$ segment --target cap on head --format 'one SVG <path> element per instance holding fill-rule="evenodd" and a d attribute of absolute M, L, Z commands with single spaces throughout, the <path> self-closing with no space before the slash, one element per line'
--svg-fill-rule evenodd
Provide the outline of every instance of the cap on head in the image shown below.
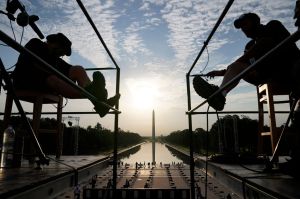
<path fill-rule="evenodd" d="M 56 42 L 60 44 L 65 50 L 65 55 L 70 56 L 71 54 L 71 47 L 72 43 L 65 35 L 61 33 L 56 33 L 58 34 L 52 34 L 47 36 L 46 38 L 48 42 Z"/>
<path fill-rule="evenodd" d="M 234 21 L 234 24 L 235 28 L 239 29 L 246 20 L 251 20 L 254 24 L 259 25 L 260 23 L 260 19 L 258 15 L 254 13 L 246 13 L 242 15 L 239 18 Z"/>

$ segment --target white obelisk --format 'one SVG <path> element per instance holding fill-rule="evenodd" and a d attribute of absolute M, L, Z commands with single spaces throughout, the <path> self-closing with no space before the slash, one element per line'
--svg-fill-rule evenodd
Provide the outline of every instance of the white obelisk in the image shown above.
<path fill-rule="evenodd" d="M 153 109 L 152 116 L 152 163 L 155 164 L 155 113 Z"/>

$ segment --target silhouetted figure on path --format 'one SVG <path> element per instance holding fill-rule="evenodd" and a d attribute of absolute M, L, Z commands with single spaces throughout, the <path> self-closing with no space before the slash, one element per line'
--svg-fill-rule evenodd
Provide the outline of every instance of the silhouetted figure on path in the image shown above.
<path fill-rule="evenodd" d="M 112 187 L 112 180 L 110 178 L 107 183 L 107 189 L 113 188 Z"/>
<path fill-rule="evenodd" d="M 76 199 L 80 199 L 80 192 L 81 194 L 80 186 L 78 185 L 76 185 L 74 191 L 74 198 Z"/>
<path fill-rule="evenodd" d="M 127 178 L 125 182 L 124 188 L 129 188 L 130 186 L 129 180 Z"/>
<path fill-rule="evenodd" d="M 99 176 L 95 175 L 94 175 L 91 180 L 91 185 L 94 190 L 97 180 L 97 177 Z"/>

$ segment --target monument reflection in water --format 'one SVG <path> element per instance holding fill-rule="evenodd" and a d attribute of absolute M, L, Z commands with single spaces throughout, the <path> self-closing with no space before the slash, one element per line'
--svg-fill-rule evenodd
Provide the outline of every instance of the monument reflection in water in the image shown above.
<path fill-rule="evenodd" d="M 141 145 L 140 150 L 135 153 L 123 158 L 121 158 L 121 161 L 125 163 L 134 164 L 137 162 L 140 163 L 145 163 L 152 162 L 152 144 L 151 142 L 147 142 L 147 143 Z M 155 159 L 157 164 L 159 164 L 161 162 L 164 164 L 173 163 L 171 162 L 179 163 L 183 162 L 183 161 L 172 154 L 164 144 L 158 143 L 156 141 L 155 146 Z"/>

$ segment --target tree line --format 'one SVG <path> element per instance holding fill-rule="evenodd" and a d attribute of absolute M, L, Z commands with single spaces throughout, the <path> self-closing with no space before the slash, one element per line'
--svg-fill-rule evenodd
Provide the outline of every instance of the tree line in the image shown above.
<path fill-rule="evenodd" d="M 257 153 L 258 133 L 258 120 L 253 120 L 246 116 L 230 115 L 226 115 L 215 122 L 212 126 L 208 132 L 202 128 L 196 128 L 192 133 L 192 141 L 195 152 L 201 154 L 206 154 L 206 150 L 211 154 L 226 152 L 251 153 Z M 165 142 L 176 145 L 181 146 L 185 148 L 189 148 L 190 144 L 190 136 L 189 129 L 185 129 L 172 132 L 167 136 L 160 138 Z"/>
<path fill-rule="evenodd" d="M 196 128 L 192 133 L 192 139 L 194 150 L 197 153 L 205 155 L 207 151 L 211 154 L 226 152 L 250 153 L 257 154 L 258 134 L 258 121 L 245 116 L 231 115 L 226 115 L 215 122 L 211 127 L 209 131 L 207 131 L 202 128 Z M 76 130 L 78 134 L 78 155 L 83 154 L 87 155 L 92 154 L 98 154 L 102 152 L 110 152 L 113 148 L 114 140 L 114 132 L 109 129 L 104 128 L 99 122 L 94 127 L 90 126 L 86 128 L 64 124 L 63 149 L 63 154 L 68 155 L 74 154 L 75 148 L 76 147 L 75 140 Z M 187 129 L 170 132 L 168 136 L 161 136 L 158 140 L 188 149 L 190 144 L 190 134 L 188 129 Z M 125 148 L 143 142 L 146 138 L 141 137 L 138 133 L 118 129 L 118 148 Z M 53 134 L 39 134 L 39 141 L 43 149 L 46 154 L 55 154 L 56 138 Z M 25 136 L 25 152 L 30 143 L 28 133 L 25 132 L 25 128 L 20 117 L 11 116 L 11 122 L 16 132 Z M 41 128 L 52 128 L 56 126 L 56 119 L 50 118 L 41 118 Z M 263 146 L 266 153 L 270 153 L 270 139 L 264 138 L 264 144 Z M 3 129 L 3 121 L 0 119 L 0 129 Z M 285 150 L 282 151 L 288 152 L 288 146 L 284 146 Z M 265 126 L 265 131 L 267 131 L 269 127 Z"/>
<path fill-rule="evenodd" d="M 105 128 L 98 122 L 94 127 L 90 126 L 84 128 L 79 126 L 75 126 L 68 124 L 63 124 L 64 133 L 63 136 L 63 155 L 70 155 L 74 154 L 75 148 L 77 145 L 78 147 L 77 151 L 78 155 L 88 155 L 97 154 L 105 152 L 109 152 L 113 149 L 114 139 L 114 132 L 109 129 Z M 137 133 L 132 132 L 123 130 L 119 128 L 118 131 L 118 148 L 125 148 L 143 142 L 143 138 Z M 24 148 L 24 154 L 29 150 L 29 146 L 31 143 L 29 135 L 27 132 L 22 120 L 20 116 L 12 116 L 10 122 L 14 129 L 17 134 L 23 136 L 25 141 Z M 47 154 L 55 154 L 56 140 L 55 134 L 42 133 L 44 134 L 39 134 L 38 139 L 43 150 Z M 52 118 L 41 118 L 40 128 L 45 129 L 54 129 L 57 125 L 56 119 Z M 4 130 L 3 129 L 3 122 L 4 121 L 0 120 L 0 129 Z M 76 145 L 76 137 L 76 133 L 78 136 L 78 142 Z M 31 119 L 28 120 L 31 122 Z"/>

